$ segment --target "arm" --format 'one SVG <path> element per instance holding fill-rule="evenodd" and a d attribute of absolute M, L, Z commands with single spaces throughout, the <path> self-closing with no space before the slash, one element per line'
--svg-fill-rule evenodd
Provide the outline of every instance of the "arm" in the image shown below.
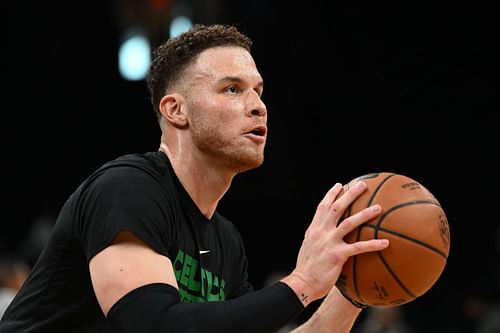
<path fill-rule="evenodd" d="M 129 232 L 121 232 L 114 240 L 111 246 L 107 247 L 91 259 L 89 265 L 93 287 L 99 304 L 106 317 L 111 307 L 121 298 L 133 290 L 151 283 L 163 283 L 178 289 L 172 265 L 170 259 L 153 251 L 150 247 Z"/>
<path fill-rule="evenodd" d="M 340 292 L 335 286 L 325 298 L 320 306 L 307 322 L 302 325 L 291 332 L 292 333 L 345 333 L 349 332 L 362 309 L 353 306 Z"/>
<path fill-rule="evenodd" d="M 285 283 L 278 283 L 254 292 L 249 293 L 237 298 L 221 302 L 195 303 L 181 303 L 171 262 L 168 258 L 157 253 L 129 232 L 121 232 L 111 245 L 103 250 L 91 259 L 90 264 L 91 277 L 97 299 L 111 326 L 118 332 L 202 332 L 206 333 L 215 332 L 221 333 L 228 332 L 254 333 L 274 332 L 303 310 L 302 304 L 291 289 Z"/>

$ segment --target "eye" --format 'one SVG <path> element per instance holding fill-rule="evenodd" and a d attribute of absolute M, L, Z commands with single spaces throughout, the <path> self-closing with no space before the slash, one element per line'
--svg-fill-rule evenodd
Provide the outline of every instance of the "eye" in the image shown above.
<path fill-rule="evenodd" d="M 239 92 L 239 89 L 235 86 L 230 86 L 226 88 L 226 91 L 232 94 L 235 94 Z"/>

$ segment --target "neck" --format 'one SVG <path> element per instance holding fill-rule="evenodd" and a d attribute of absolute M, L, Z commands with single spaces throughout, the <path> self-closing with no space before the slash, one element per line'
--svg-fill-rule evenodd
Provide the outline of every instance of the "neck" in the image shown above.
<path fill-rule="evenodd" d="M 217 207 L 219 201 L 228 190 L 235 175 L 226 171 L 222 171 L 218 168 L 206 162 L 203 158 L 190 154 L 185 156 L 181 153 L 177 153 L 168 147 L 165 143 L 161 143 L 160 150 L 166 154 L 169 159 L 175 173 L 184 188 L 202 213 L 207 219 L 211 219 Z"/>

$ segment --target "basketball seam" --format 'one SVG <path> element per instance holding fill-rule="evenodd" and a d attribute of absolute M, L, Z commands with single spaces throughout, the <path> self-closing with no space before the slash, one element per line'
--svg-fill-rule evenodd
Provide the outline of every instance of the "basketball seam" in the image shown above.
<path fill-rule="evenodd" d="M 364 225 L 361 227 L 372 227 L 375 229 L 374 234 L 374 238 L 378 239 L 378 234 L 379 230 L 381 230 L 406 239 L 427 248 L 432 251 L 440 255 L 445 259 L 447 259 L 447 255 L 443 252 L 436 248 L 424 242 L 414 238 L 401 234 L 396 231 L 389 229 L 381 227 L 383 221 L 389 213 L 397 209 L 402 207 L 407 206 L 418 204 L 425 204 L 434 205 L 438 207 L 442 207 L 437 203 L 430 200 L 414 200 L 416 201 L 411 201 L 403 203 L 397 205 L 392 207 L 379 218 L 379 220 L 375 226 L 371 225 Z"/>
<path fill-rule="evenodd" d="M 386 178 L 381 181 L 372 194 L 372 195 L 368 201 L 367 206 L 365 207 L 369 207 L 372 203 L 376 195 L 380 190 L 383 185 L 391 178 L 397 175 L 395 174 L 391 174 L 386 177 Z"/>
<path fill-rule="evenodd" d="M 356 271 L 357 271 L 356 267 L 357 263 L 357 256 L 354 256 L 353 261 L 353 282 L 355 291 L 358 298 L 362 301 L 364 301 L 363 300 L 359 291 Z M 373 200 L 375 196 L 379 191 L 382 186 L 387 180 L 396 175 L 397 174 L 389 174 L 386 178 L 381 181 L 372 194 L 372 195 L 368 201 L 367 207 L 369 207 L 373 201 Z M 362 227 L 358 228 L 357 239 L 358 242 L 360 239 L 361 231 Z M 350 208 L 349 210 L 349 215 L 350 213 Z"/>
<path fill-rule="evenodd" d="M 400 286 L 410 297 L 415 298 L 416 298 L 416 294 L 415 296 L 403 283 L 399 278 L 397 274 L 394 272 L 390 266 L 386 261 L 382 254 L 379 252 L 378 254 L 384 265 L 389 272 Z"/>
<path fill-rule="evenodd" d="M 393 230 L 381 227 L 377 229 L 374 225 L 367 225 L 363 227 L 376 229 L 378 230 L 375 234 L 375 239 L 378 239 L 378 231 L 386 232 L 394 236 L 400 237 L 405 239 L 411 242 L 415 243 L 432 251 L 444 258 L 447 261 L 448 257 L 445 253 L 434 247 L 426 243 L 414 238 L 405 235 Z"/>

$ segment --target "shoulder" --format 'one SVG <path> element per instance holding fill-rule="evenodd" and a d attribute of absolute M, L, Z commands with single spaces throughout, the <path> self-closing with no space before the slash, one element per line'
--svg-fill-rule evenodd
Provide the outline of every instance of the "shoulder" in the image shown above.
<path fill-rule="evenodd" d="M 163 182 L 166 176 L 169 172 L 165 159 L 159 153 L 151 152 L 146 153 L 139 153 L 122 155 L 104 164 L 94 172 L 87 178 L 86 182 L 111 183 L 125 184 L 133 182 L 135 180 L 143 181 L 147 179 L 156 182 Z"/>
<path fill-rule="evenodd" d="M 123 169 L 127 169 L 131 171 L 134 169 L 140 170 L 149 174 L 153 176 L 162 176 L 168 170 L 166 162 L 167 162 L 166 158 L 159 153 L 155 152 L 149 152 L 147 153 L 142 153 L 128 154 L 120 156 L 110 161 L 99 168 L 96 173 L 109 171 L 113 171 Z"/>
<path fill-rule="evenodd" d="M 85 200 L 89 199 L 93 201 L 99 198 L 103 199 L 107 201 L 119 198 L 123 201 L 125 196 L 131 200 L 137 200 L 142 197 L 151 199 L 156 197 L 158 199 L 168 197 L 173 198 L 175 190 L 166 159 L 159 154 L 153 153 L 133 154 L 123 155 L 104 164 L 90 175 L 79 187 L 76 191 L 76 196 Z"/>

